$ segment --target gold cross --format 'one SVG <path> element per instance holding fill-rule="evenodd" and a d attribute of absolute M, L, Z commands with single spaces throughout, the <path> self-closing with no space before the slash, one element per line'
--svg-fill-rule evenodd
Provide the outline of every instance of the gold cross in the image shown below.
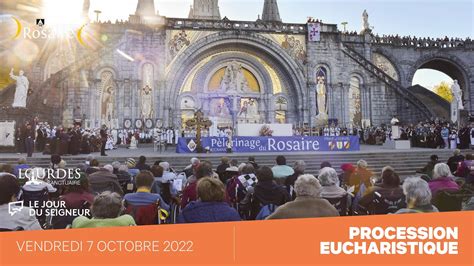
<path fill-rule="evenodd" d="M 208 127 L 212 126 L 212 122 L 209 119 L 205 118 L 203 113 L 200 109 L 194 114 L 194 118 L 190 119 L 191 120 L 186 121 L 186 126 L 191 127 L 195 127 L 196 129 L 196 139 L 197 149 L 198 153 L 199 153 L 203 152 L 203 148 L 201 144 L 201 132 L 203 127 Z"/>

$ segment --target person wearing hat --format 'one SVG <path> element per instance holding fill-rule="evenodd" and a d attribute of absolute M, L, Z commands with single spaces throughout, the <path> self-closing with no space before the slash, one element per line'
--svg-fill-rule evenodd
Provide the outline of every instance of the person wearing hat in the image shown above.
<path fill-rule="evenodd" d="M 342 173 L 339 175 L 340 185 L 342 187 L 349 184 L 349 181 L 351 176 L 354 172 L 355 171 L 355 167 L 351 164 L 347 163 L 346 164 L 342 164 L 341 167 Z"/>
<path fill-rule="evenodd" d="M 126 166 L 127 164 L 129 174 L 133 177 L 134 177 L 139 174 L 140 170 L 136 168 L 137 163 L 136 163 L 135 159 L 131 158 L 128 158 L 126 161 Z"/>

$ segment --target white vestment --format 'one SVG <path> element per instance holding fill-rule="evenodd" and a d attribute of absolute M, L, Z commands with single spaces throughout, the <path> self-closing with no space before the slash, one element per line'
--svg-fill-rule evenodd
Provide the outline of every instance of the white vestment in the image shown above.
<path fill-rule="evenodd" d="M 16 80 L 16 89 L 13 102 L 12 107 L 15 107 L 26 108 L 26 103 L 28 91 L 29 83 L 28 79 L 24 76 L 23 75 L 17 76 L 16 76 L 11 73 L 10 76 L 12 79 Z"/>

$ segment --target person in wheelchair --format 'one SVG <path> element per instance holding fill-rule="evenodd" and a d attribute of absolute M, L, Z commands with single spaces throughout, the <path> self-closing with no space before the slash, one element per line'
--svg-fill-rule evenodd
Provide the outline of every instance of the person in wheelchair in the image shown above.
<path fill-rule="evenodd" d="M 432 195 L 428 182 L 418 177 L 411 177 L 405 179 L 402 186 L 406 201 L 407 207 L 399 210 L 394 214 L 415 213 L 425 213 L 438 212 L 438 210 L 435 206 L 431 204 Z"/>
<path fill-rule="evenodd" d="M 400 186 L 400 178 L 393 168 L 387 167 L 382 170 L 381 183 L 377 183 L 370 187 L 365 196 L 363 196 L 359 202 L 359 212 L 369 214 L 382 214 L 393 213 L 406 206 L 405 197 L 402 189 Z"/>
<path fill-rule="evenodd" d="M 170 209 L 169 205 L 163 200 L 160 194 L 151 193 L 152 184 L 154 183 L 154 179 L 153 174 L 149 171 L 141 171 L 135 178 L 137 189 L 136 193 L 127 194 L 123 197 L 127 204 L 135 206 L 145 206 L 153 204 L 159 201 L 162 209 L 169 211 Z"/>
<path fill-rule="evenodd" d="M 89 183 L 87 177 L 85 173 L 81 173 L 79 180 L 79 184 L 71 184 L 66 187 L 63 195 L 59 197 L 59 201 L 65 202 L 63 203 L 64 208 L 69 210 L 74 209 L 89 209 L 92 204 L 94 200 L 94 195 L 89 192 Z M 52 217 L 51 224 L 52 228 L 57 229 L 63 229 L 70 225 L 77 216 L 67 215 L 61 215 Z"/>
<path fill-rule="evenodd" d="M 303 218 L 332 217 L 338 216 L 340 215 L 337 209 L 326 200 L 320 197 L 321 190 L 322 188 L 317 178 L 312 175 L 305 174 L 307 175 L 301 175 L 295 182 L 296 200 L 288 202 L 277 208 L 267 219 L 280 219 Z"/>
<path fill-rule="evenodd" d="M 50 184 L 45 181 L 44 181 L 46 174 L 46 173 L 45 169 L 41 168 L 33 168 L 31 172 L 31 176 L 27 176 L 28 180 L 29 179 L 22 188 L 24 192 L 24 193 L 41 191 L 45 189 L 47 189 L 49 193 L 54 193 L 58 190 Z"/>
<path fill-rule="evenodd" d="M 17 205 L 13 203 L 18 201 L 18 196 L 21 190 L 20 186 L 16 177 L 11 174 L 7 173 L 0 173 L 0 226 L 1 230 L 6 231 L 12 231 L 20 227 L 24 230 L 42 230 L 42 229 L 36 217 L 30 215 L 30 208 L 22 205 Z M 16 211 L 14 213 L 10 211 Z"/>
<path fill-rule="evenodd" d="M 113 166 L 109 165 L 106 165 L 98 171 L 88 176 L 88 180 L 91 188 L 91 192 L 95 194 L 99 194 L 104 191 L 109 191 L 118 193 L 120 195 L 124 195 L 121 185 L 119 184 L 117 176 L 113 172 Z"/>
<path fill-rule="evenodd" d="M 318 179 L 322 187 L 321 188 L 321 197 L 324 198 L 340 198 L 347 195 L 348 194 L 344 189 L 339 186 L 339 179 L 336 170 L 330 167 L 326 167 L 321 169 L 319 175 L 318 174 Z"/>
<path fill-rule="evenodd" d="M 458 191 L 460 188 L 458 184 L 454 181 L 454 178 L 448 165 L 444 163 L 439 163 L 435 165 L 433 172 L 433 179 L 429 182 L 429 186 L 431 190 L 431 195 L 432 193 L 433 197 L 439 192 L 443 190 L 454 191 Z"/>
<path fill-rule="evenodd" d="M 133 217 L 127 214 L 121 215 L 124 209 L 121 196 L 117 193 L 108 191 L 105 191 L 95 197 L 94 201 L 91 207 L 92 218 L 81 216 L 75 218 L 72 224 L 72 228 L 89 228 L 106 227 L 129 226 L 134 226 L 136 225 L 135 221 Z"/>
<path fill-rule="evenodd" d="M 216 222 L 240 221 L 241 219 L 237 211 L 226 202 L 226 194 L 224 184 L 219 179 L 211 177 L 203 177 L 198 180 L 196 188 L 198 200 L 189 203 L 178 216 L 178 223 L 193 223 Z"/>

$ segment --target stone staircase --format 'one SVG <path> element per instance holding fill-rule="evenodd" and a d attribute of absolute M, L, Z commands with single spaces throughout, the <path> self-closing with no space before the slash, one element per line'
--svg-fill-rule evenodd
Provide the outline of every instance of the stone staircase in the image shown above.
<path fill-rule="evenodd" d="M 395 92 L 403 97 L 407 101 L 414 105 L 420 112 L 420 116 L 418 120 L 428 119 L 432 117 L 436 117 L 436 113 L 432 110 L 412 92 L 409 89 L 402 87 L 400 83 L 387 74 L 381 69 L 368 60 L 362 55 L 353 48 L 348 45 L 343 43 L 342 46 L 343 47 L 342 51 L 365 69 L 368 71 L 391 88 L 395 90 Z"/>
<path fill-rule="evenodd" d="M 336 153 L 290 153 L 285 154 L 288 164 L 291 165 L 297 160 L 304 160 L 307 165 L 307 173 L 316 174 L 320 168 L 321 161 L 329 161 L 338 172 L 340 172 L 340 166 L 345 163 L 351 163 L 355 165 L 359 159 L 363 159 L 367 161 L 370 169 L 379 174 L 382 168 L 388 165 L 392 166 L 402 176 L 409 176 L 415 174 L 416 170 L 420 169 L 429 161 L 429 157 L 433 154 L 437 154 L 442 162 L 446 162 L 452 154 L 452 150 L 428 150 L 407 151 L 380 150 L 376 152 L 358 152 Z M 266 154 L 262 155 L 254 154 L 207 154 L 199 156 L 202 159 L 208 160 L 213 163 L 214 169 L 219 164 L 221 156 L 227 156 L 240 162 L 246 162 L 249 155 L 255 155 L 258 164 L 264 166 L 273 166 L 275 163 L 275 157 L 279 154 Z M 175 170 L 179 171 L 185 168 L 190 162 L 190 158 L 197 155 L 186 155 L 169 154 L 160 156 L 149 156 L 147 162 L 152 165 L 156 160 L 161 160 L 168 161 Z M 85 162 L 86 156 L 64 156 L 63 158 L 67 163 L 67 167 L 74 168 Z M 28 164 L 33 166 L 46 167 L 49 165 L 49 158 L 34 158 L 28 159 Z M 102 165 L 117 161 L 124 163 L 127 157 L 97 157 L 97 158 Z M 16 164 L 17 158 L 3 158 L 0 163 L 5 163 Z"/>
<path fill-rule="evenodd" d="M 428 89 L 419 85 L 416 85 L 408 88 L 408 90 L 412 92 L 415 96 L 419 98 L 423 98 L 423 101 L 426 106 L 435 113 L 435 117 L 444 119 L 449 121 L 450 117 L 450 103 L 439 96 L 435 93 Z"/>

